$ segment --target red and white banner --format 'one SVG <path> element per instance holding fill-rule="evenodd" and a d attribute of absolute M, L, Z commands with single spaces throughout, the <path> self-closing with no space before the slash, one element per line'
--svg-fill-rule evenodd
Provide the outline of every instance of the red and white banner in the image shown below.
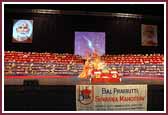
<path fill-rule="evenodd" d="M 77 85 L 76 88 L 76 103 L 77 111 L 147 111 L 147 85 Z"/>

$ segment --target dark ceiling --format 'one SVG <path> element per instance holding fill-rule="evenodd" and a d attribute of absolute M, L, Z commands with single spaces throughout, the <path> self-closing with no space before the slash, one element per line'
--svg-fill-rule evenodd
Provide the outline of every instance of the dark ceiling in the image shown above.
<path fill-rule="evenodd" d="M 61 10 L 76 10 L 92 12 L 106 12 L 119 13 L 123 13 L 140 14 L 147 15 L 160 16 L 164 16 L 164 5 L 162 4 L 18 4 L 5 4 L 5 9 L 10 9 L 14 11 L 16 9 L 44 9 Z"/>

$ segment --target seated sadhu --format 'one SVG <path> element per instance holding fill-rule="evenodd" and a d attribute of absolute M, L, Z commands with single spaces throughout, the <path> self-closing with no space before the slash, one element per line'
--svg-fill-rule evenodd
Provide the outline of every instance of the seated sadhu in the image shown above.
<path fill-rule="evenodd" d="M 92 57 L 87 57 L 87 59 L 83 68 L 83 70 L 81 74 L 78 76 L 81 78 L 89 78 L 92 72 L 92 70 L 96 69 L 96 70 L 100 68 L 101 60 L 97 53 L 94 53 Z"/>
<path fill-rule="evenodd" d="M 90 63 L 88 59 L 87 59 L 83 68 L 83 70 L 81 74 L 80 73 L 79 78 L 88 78 L 88 74 L 90 67 L 89 68 L 90 64 Z"/>

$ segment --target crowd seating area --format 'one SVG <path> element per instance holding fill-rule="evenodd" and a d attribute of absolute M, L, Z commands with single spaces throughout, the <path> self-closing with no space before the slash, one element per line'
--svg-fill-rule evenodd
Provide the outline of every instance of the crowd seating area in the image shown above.
<path fill-rule="evenodd" d="M 47 53 L 28 52 L 21 52 L 9 51 L 5 51 L 5 62 L 24 62 L 26 63 L 31 62 L 35 63 L 33 62 L 45 62 L 47 63 L 49 62 L 53 63 L 51 62 L 62 63 L 68 63 L 72 62 L 77 63 L 83 63 L 82 57 L 77 55 L 70 54 L 64 53 L 66 54 L 50 53 L 45 52 Z"/>
<path fill-rule="evenodd" d="M 105 61 L 107 63 L 123 64 L 163 64 L 164 62 L 164 56 L 160 54 L 144 54 L 146 55 L 142 54 L 125 54 L 121 55 L 106 55 L 101 57 L 101 59 Z"/>
<path fill-rule="evenodd" d="M 5 52 L 4 62 L 5 66 L 4 68 L 5 74 L 5 76 L 16 75 L 35 75 L 33 76 L 40 75 L 72 75 L 76 76 L 80 74 L 82 71 L 84 64 L 85 60 L 80 56 L 71 54 L 67 54 L 47 53 L 27 52 L 6 51 Z M 109 68 L 116 68 L 118 72 L 125 76 L 163 76 L 164 74 L 164 56 L 161 54 L 144 54 L 146 55 L 140 54 L 128 54 L 126 55 L 105 55 L 101 57 L 101 61 L 102 60 L 106 63 Z"/>

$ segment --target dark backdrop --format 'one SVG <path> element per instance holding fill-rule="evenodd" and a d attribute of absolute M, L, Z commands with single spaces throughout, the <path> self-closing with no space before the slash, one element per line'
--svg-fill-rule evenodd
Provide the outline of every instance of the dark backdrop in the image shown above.
<path fill-rule="evenodd" d="M 5 50 L 28 51 L 46 52 L 69 53 L 74 53 L 74 45 L 75 31 L 103 32 L 107 33 L 106 34 L 106 54 L 123 53 L 164 53 L 164 24 L 163 9 L 163 5 L 5 5 L 4 24 L 4 38 Z M 29 19 L 34 20 L 33 25 L 33 43 L 30 44 L 12 43 L 12 30 L 14 19 Z M 68 14 L 70 15 L 58 14 L 51 14 L 33 13 L 32 10 L 35 9 L 43 9 L 66 10 L 80 10 L 90 12 L 103 12 L 126 13 L 141 14 L 142 18 L 129 18 L 125 17 L 103 16 L 76 15 Z M 150 24 L 158 26 L 158 47 L 145 47 L 141 46 L 141 24 Z M 152 13 L 153 10 L 157 11 L 156 14 Z"/>

